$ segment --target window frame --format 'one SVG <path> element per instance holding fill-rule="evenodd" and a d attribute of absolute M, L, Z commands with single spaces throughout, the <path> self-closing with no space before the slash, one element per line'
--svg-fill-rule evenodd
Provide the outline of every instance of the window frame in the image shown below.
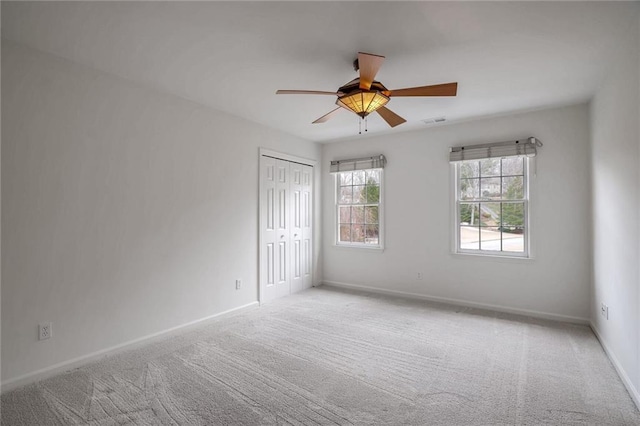
<path fill-rule="evenodd" d="M 361 170 L 365 172 L 369 170 L 378 170 L 380 174 L 379 197 L 377 205 L 378 209 L 378 244 L 369 244 L 362 242 L 341 242 L 339 237 L 340 235 L 340 207 L 348 205 L 351 206 L 370 206 L 376 204 L 340 204 L 340 177 L 341 173 L 349 173 L 357 170 L 348 171 L 348 170 L 333 173 L 334 179 L 334 246 L 342 248 L 356 249 L 375 250 L 380 251 L 384 250 L 384 185 L 384 168 L 373 168 Z"/>
<path fill-rule="evenodd" d="M 453 246 L 453 254 L 469 255 L 483 257 L 496 257 L 512 259 L 532 259 L 531 240 L 531 179 L 531 173 L 532 163 L 536 158 L 522 155 L 517 158 L 523 158 L 523 198 L 518 200 L 487 200 L 484 202 L 505 203 L 523 203 L 524 215 L 524 231 L 523 236 L 524 252 L 512 252 L 499 250 L 465 249 L 461 248 L 460 221 L 460 209 L 462 204 L 468 204 L 470 200 L 461 200 L 460 193 L 460 165 L 466 162 L 479 162 L 490 158 L 453 162 L 451 163 L 452 169 L 453 183 L 452 187 L 453 193 L 453 222 L 454 233 Z M 514 157 L 494 157 L 494 159 L 512 158 Z M 500 179 L 504 176 L 501 172 Z M 479 197 L 478 202 L 482 202 Z"/>

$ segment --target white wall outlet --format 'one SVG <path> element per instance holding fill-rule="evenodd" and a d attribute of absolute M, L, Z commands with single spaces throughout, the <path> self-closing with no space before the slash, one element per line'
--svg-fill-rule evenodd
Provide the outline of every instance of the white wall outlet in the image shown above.
<path fill-rule="evenodd" d="M 241 289 L 242 285 L 242 281 L 241 279 L 237 279 L 236 282 L 236 290 L 237 290 Z"/>
<path fill-rule="evenodd" d="M 52 337 L 52 323 L 50 322 L 46 322 L 44 323 L 40 323 L 38 327 L 38 339 L 40 340 L 44 340 L 48 339 Z"/>
<path fill-rule="evenodd" d="M 421 272 L 418 272 L 417 275 L 417 280 L 423 280 L 424 276 L 425 275 Z"/>
<path fill-rule="evenodd" d="M 601 314 L 607 321 L 609 318 L 609 314 L 608 310 L 609 310 L 608 306 L 603 303 L 601 305 Z"/>

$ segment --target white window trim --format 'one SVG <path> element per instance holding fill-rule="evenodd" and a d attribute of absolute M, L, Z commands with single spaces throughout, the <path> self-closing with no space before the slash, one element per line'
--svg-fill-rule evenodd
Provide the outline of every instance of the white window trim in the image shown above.
<path fill-rule="evenodd" d="M 379 245 L 375 245 L 363 243 L 355 243 L 351 242 L 347 243 L 339 241 L 339 206 L 338 202 L 339 196 L 339 186 L 338 182 L 339 176 L 339 172 L 334 174 L 334 211 L 333 216 L 334 220 L 333 224 L 334 234 L 334 242 L 333 246 L 337 248 L 358 249 L 362 249 L 372 251 L 384 251 L 384 245 L 385 241 L 384 232 L 385 227 L 384 222 L 384 196 L 385 191 L 384 174 L 384 168 L 376 169 L 380 171 L 379 203 L 378 204 L 379 238 Z"/>
<path fill-rule="evenodd" d="M 536 170 L 535 161 L 536 157 L 525 157 L 524 168 L 525 213 L 524 224 L 525 222 L 524 247 L 524 253 L 487 250 L 472 250 L 460 248 L 460 236 L 458 220 L 459 216 L 459 202 L 458 204 L 459 190 L 458 167 L 459 162 L 455 163 L 450 163 L 451 175 L 450 195 L 451 199 L 451 225 L 453 229 L 453 237 L 451 242 L 452 254 L 468 257 L 493 259 L 526 260 L 533 260 L 532 239 L 531 201 L 532 199 L 532 183 L 535 173 L 531 173 L 531 170 Z"/>

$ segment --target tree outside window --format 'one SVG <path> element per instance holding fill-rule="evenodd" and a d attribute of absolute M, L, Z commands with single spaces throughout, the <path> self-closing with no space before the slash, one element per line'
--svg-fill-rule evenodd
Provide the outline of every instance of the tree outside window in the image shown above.
<path fill-rule="evenodd" d="M 380 233 L 381 229 L 380 218 L 380 193 L 382 169 L 372 169 L 347 172 L 341 172 L 337 174 L 337 186 L 338 234 L 337 243 L 347 245 L 376 247 L 381 245 Z"/>

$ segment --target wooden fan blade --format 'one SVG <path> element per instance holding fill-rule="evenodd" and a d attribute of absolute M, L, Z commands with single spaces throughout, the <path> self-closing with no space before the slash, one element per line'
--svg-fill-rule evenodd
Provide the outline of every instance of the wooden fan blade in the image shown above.
<path fill-rule="evenodd" d="M 340 95 L 343 93 L 337 92 L 321 91 L 299 90 L 278 90 L 277 89 L 276 94 L 301 94 L 322 95 L 333 95 L 335 96 Z"/>
<path fill-rule="evenodd" d="M 406 120 L 390 110 L 383 106 L 376 110 L 376 111 L 391 127 L 395 127 L 407 121 Z"/>
<path fill-rule="evenodd" d="M 384 56 L 370 54 L 359 52 L 358 55 L 358 64 L 360 76 L 360 81 L 359 88 L 365 90 L 369 90 L 374 79 L 385 58 Z"/>
<path fill-rule="evenodd" d="M 339 107 L 335 109 L 324 115 L 316 120 L 312 122 L 312 124 L 316 124 L 323 123 L 330 119 L 333 115 L 335 113 L 343 107 Z"/>
<path fill-rule="evenodd" d="M 389 96 L 393 97 L 406 96 L 404 97 L 413 96 L 456 96 L 457 92 L 457 82 L 444 84 L 409 88 L 394 90 L 389 91 Z"/>

